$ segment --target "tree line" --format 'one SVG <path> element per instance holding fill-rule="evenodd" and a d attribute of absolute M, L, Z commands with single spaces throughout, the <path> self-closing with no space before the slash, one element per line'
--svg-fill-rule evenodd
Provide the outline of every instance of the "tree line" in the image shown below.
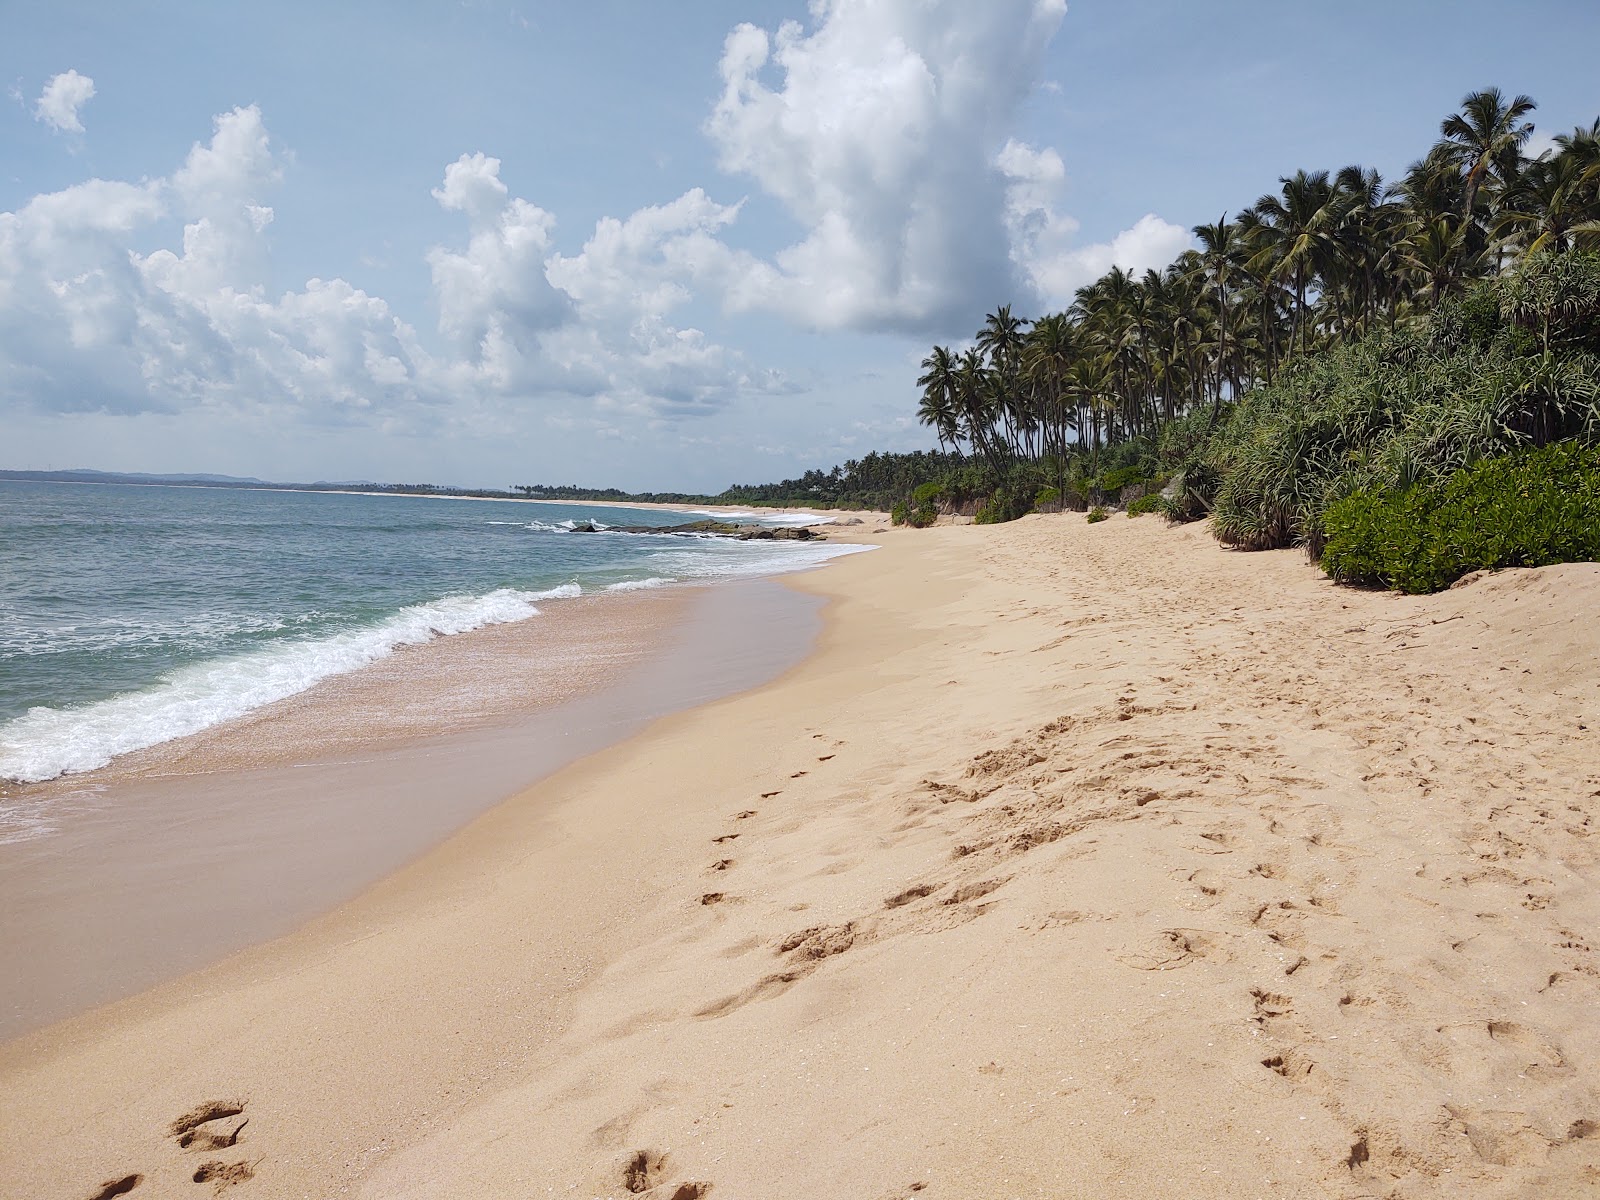
<path fill-rule="evenodd" d="M 1600 247 L 1600 120 L 1556 136 L 1553 149 L 1528 157 L 1535 101 L 1491 88 L 1470 94 L 1442 124 L 1437 142 L 1392 184 L 1366 166 L 1295 172 L 1236 215 L 1193 227 L 1197 244 L 1164 269 L 1134 274 L 1117 266 L 1080 290 L 1067 310 L 1026 321 L 1006 306 L 990 314 L 967 349 L 936 345 L 921 364 L 919 418 L 952 453 L 978 460 L 997 484 L 1030 465 L 1064 489 L 1071 457 L 1088 455 L 1093 478 L 1103 446 L 1155 438 L 1171 421 L 1201 411 L 1213 422 L 1226 404 L 1276 379 L 1292 359 L 1411 322 L 1473 286 L 1534 257 Z"/>

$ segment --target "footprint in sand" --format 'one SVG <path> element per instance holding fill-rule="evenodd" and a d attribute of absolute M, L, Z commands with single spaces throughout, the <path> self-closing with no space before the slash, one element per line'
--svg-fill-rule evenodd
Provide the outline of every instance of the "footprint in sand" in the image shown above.
<path fill-rule="evenodd" d="M 254 1174 L 251 1164 L 244 1162 L 226 1163 L 219 1161 L 209 1161 L 204 1163 L 193 1173 L 192 1180 L 196 1183 L 209 1183 L 213 1185 L 214 1193 L 220 1195 L 225 1189 L 252 1179 Z"/>
<path fill-rule="evenodd" d="M 121 1178 L 105 1181 L 89 1200 L 111 1200 L 115 1197 L 126 1195 L 141 1184 L 144 1178 L 142 1174 L 134 1173 Z"/>
<path fill-rule="evenodd" d="M 1115 954 L 1117 960 L 1134 969 L 1148 971 L 1163 971 L 1181 968 L 1206 955 L 1211 950 L 1212 940 L 1198 931 L 1179 929 L 1161 930 L 1143 943 L 1130 944 Z"/>
<path fill-rule="evenodd" d="M 173 1121 L 168 1132 L 183 1149 L 195 1152 L 211 1152 L 236 1147 L 249 1120 L 245 1114 L 246 1100 L 213 1100 L 198 1105 Z M 228 1162 L 209 1160 L 200 1164 L 191 1177 L 194 1184 L 212 1184 L 214 1194 L 219 1195 L 228 1188 L 254 1178 L 254 1166 L 246 1161 Z"/>
<path fill-rule="evenodd" d="M 884 901 L 884 906 L 891 909 L 901 907 L 915 900 L 923 898 L 939 890 L 944 885 L 938 884 L 922 884 L 914 886 L 892 896 Z"/>
<path fill-rule="evenodd" d="M 199 1152 L 230 1148 L 237 1144 L 240 1134 L 249 1121 L 244 1115 L 246 1101 L 209 1101 L 195 1107 L 172 1122 L 168 1132 L 182 1148 Z M 244 1117 L 235 1123 L 233 1118 Z"/>

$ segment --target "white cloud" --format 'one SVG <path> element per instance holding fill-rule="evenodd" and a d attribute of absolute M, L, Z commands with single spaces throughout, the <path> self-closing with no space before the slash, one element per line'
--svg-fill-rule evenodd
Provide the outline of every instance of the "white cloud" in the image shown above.
<path fill-rule="evenodd" d="M 777 254 L 775 265 L 729 298 L 737 306 L 772 308 L 816 328 L 924 329 L 969 318 L 975 305 L 1004 302 L 1017 292 L 1005 219 L 1006 181 L 994 162 L 1036 73 L 1040 56 L 1066 10 L 1061 0 L 813 0 L 813 30 L 787 21 L 772 35 L 751 25 L 740 25 L 726 40 L 721 66 L 724 90 L 707 125 L 724 169 L 750 176 L 802 226 L 805 236 Z M 763 78 L 776 72 L 783 78 L 775 87 Z"/>
<path fill-rule="evenodd" d="M 85 129 L 79 115 L 80 110 L 97 93 L 92 78 L 79 74 L 74 68 L 49 78 L 37 101 L 34 112 L 35 119 L 45 123 L 57 132 L 84 133 Z"/>
<path fill-rule="evenodd" d="M 555 215 L 510 191 L 497 158 L 474 152 L 449 163 L 432 195 L 457 232 L 425 252 L 439 333 L 422 337 L 384 301 L 340 279 L 313 278 L 298 290 L 268 295 L 274 196 L 289 161 L 253 105 L 217 116 L 211 136 L 167 176 L 139 183 L 92 179 L 0 214 L 0 401 L 74 412 L 192 411 L 418 431 L 450 422 L 481 435 L 545 427 L 637 432 L 701 417 L 798 391 L 794 381 L 750 362 L 709 327 L 718 305 L 727 313 L 775 313 L 802 328 L 944 336 L 970 330 L 984 311 L 1011 301 L 1023 312 L 1061 303 L 1111 265 L 1160 266 L 1188 244 L 1187 232 L 1151 214 L 1103 245 L 1080 245 L 1078 223 L 1060 208 L 1068 173 L 1059 152 L 1014 138 L 1020 104 L 1034 85 L 1041 52 L 1063 17 L 1061 0 L 813 0 L 809 28 L 789 21 L 770 33 L 745 24 L 728 35 L 721 63 L 722 91 L 705 126 L 724 168 L 751 180 L 760 196 L 724 204 L 699 187 L 624 217 L 602 217 L 577 252 L 560 251 Z M 773 201 L 799 229 L 763 257 L 730 241 L 744 213 Z M 171 221 L 182 225 L 181 240 L 151 250 Z"/>
<path fill-rule="evenodd" d="M 486 366 L 500 388 L 512 385 L 511 362 L 534 353 L 533 339 L 539 331 L 559 326 L 571 313 L 570 299 L 548 282 L 543 264 L 550 253 L 554 216 L 524 200 L 511 198 L 499 176 L 500 160 L 480 154 L 465 155 L 447 167 L 443 186 L 432 193 L 444 209 L 464 212 L 469 219 L 470 239 L 464 254 L 437 247 L 427 254 L 440 309 L 440 327 L 462 357 Z"/>
<path fill-rule="evenodd" d="M 597 427 L 622 414 L 669 421 L 720 411 L 739 397 L 781 391 L 786 385 L 699 329 L 671 324 L 666 316 L 691 296 L 684 281 L 725 276 L 733 254 L 711 236 L 738 212 L 695 192 L 622 221 L 602 220 L 581 253 L 565 259 L 553 249 L 554 216 L 508 191 L 495 158 L 472 153 L 448 165 L 434 196 L 444 210 L 465 216 L 465 242 L 427 251 L 445 353 L 432 352 L 386 302 L 339 279 L 313 278 L 300 289 L 269 296 L 271 191 L 282 182 L 284 159 L 253 105 L 217 116 L 210 141 L 196 144 L 171 175 L 138 184 L 97 179 L 35 198 L 14 213 L 0 213 L 0 402 L 59 411 L 128 413 L 183 410 L 286 415 L 320 425 L 360 422 L 415 429 L 449 421 L 484 432 L 516 428 L 530 406 L 546 413 L 572 410 Z M 180 244 L 143 251 L 140 246 L 173 217 L 183 222 Z"/>
<path fill-rule="evenodd" d="M 1055 209 L 1066 178 L 1065 166 L 1054 149 L 1037 150 L 1014 140 L 1007 142 L 995 161 L 1008 180 L 1007 221 L 1012 240 L 1012 257 L 1047 308 L 1060 309 L 1071 303 L 1077 289 L 1094 281 L 1116 265 L 1135 272 L 1164 267 L 1192 244 L 1191 232 L 1149 213 L 1108 242 L 1078 246 L 1079 222 Z"/>
<path fill-rule="evenodd" d="M 424 360 L 409 331 L 382 302 L 338 281 L 312 280 L 303 290 L 268 299 L 262 286 L 272 212 L 261 194 L 280 180 L 281 165 L 254 107 L 219 115 L 210 142 L 196 145 L 172 176 L 138 184 L 95 179 L 33 200 L 0 218 L 0 400 L 61 411 L 141 412 L 203 407 L 236 411 L 293 408 L 315 420 L 338 420 L 337 413 L 415 397 L 412 382 Z M 135 246 L 171 216 L 184 219 L 181 248 L 140 253 Z M 403 382 L 394 364 L 407 366 Z"/>

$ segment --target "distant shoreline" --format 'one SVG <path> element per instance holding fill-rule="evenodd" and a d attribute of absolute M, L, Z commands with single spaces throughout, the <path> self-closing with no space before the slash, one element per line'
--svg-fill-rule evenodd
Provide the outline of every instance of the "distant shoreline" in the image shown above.
<path fill-rule="evenodd" d="M 392 489 L 379 485 L 340 487 L 274 483 L 269 481 L 241 482 L 150 479 L 112 476 L 108 478 L 64 478 L 48 472 L 0 471 L 0 482 L 42 483 L 97 486 L 167 487 L 195 489 L 440 499 L 682 511 L 688 509 L 709 512 L 754 512 L 802 513 L 830 517 L 841 516 L 880 517 L 884 514 L 871 510 L 837 509 L 818 510 L 815 506 L 763 504 L 730 505 L 707 501 L 686 500 L 681 502 L 634 500 L 599 500 L 532 497 L 459 489 L 427 491 Z"/>

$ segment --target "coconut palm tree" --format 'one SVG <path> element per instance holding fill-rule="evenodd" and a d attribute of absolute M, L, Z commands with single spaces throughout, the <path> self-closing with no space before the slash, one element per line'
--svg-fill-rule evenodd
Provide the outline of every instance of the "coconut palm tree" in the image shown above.
<path fill-rule="evenodd" d="M 918 423 L 934 427 L 941 449 L 947 443 L 959 452 L 960 411 L 957 398 L 958 386 L 956 360 L 945 346 L 934 346 L 929 356 L 921 362 L 924 373 L 916 382 L 924 390 L 918 412 Z"/>
<path fill-rule="evenodd" d="M 1519 95 L 1508 101 L 1498 88 L 1491 87 L 1468 95 L 1462 100 L 1461 111 L 1446 118 L 1441 124 L 1442 147 L 1446 156 L 1459 167 L 1464 181 L 1460 214 L 1465 221 L 1473 220 L 1477 196 L 1486 183 L 1497 182 L 1504 188 L 1512 183 L 1521 159 L 1521 151 L 1535 127 L 1525 117 L 1538 106 L 1527 95 Z"/>
<path fill-rule="evenodd" d="M 1249 256 L 1245 243 L 1243 230 L 1237 225 L 1228 223 L 1225 211 L 1215 224 L 1195 226 L 1193 232 L 1201 244 L 1199 262 L 1215 308 L 1217 329 L 1217 344 L 1212 421 L 1218 416 L 1225 382 L 1230 395 L 1237 394 L 1239 387 L 1238 356 L 1236 348 L 1230 343 L 1234 299 L 1243 280 L 1246 260 Z"/>
<path fill-rule="evenodd" d="M 1259 249 L 1250 262 L 1251 268 L 1267 270 L 1272 278 L 1292 280 L 1295 303 L 1293 332 L 1303 352 L 1309 348 L 1311 324 L 1307 293 L 1315 278 L 1336 260 L 1338 252 L 1337 234 L 1349 198 L 1334 184 L 1327 171 L 1307 172 L 1302 170 L 1281 179 L 1282 195 L 1265 194 L 1255 203 Z"/>
<path fill-rule="evenodd" d="M 1563 254 L 1575 243 L 1585 247 L 1600 242 L 1600 215 L 1585 183 L 1584 165 L 1576 154 L 1560 153 L 1531 164 L 1516 185 L 1508 191 L 1494 230 L 1496 238 L 1520 245 L 1526 255 L 1548 249 Z"/>

